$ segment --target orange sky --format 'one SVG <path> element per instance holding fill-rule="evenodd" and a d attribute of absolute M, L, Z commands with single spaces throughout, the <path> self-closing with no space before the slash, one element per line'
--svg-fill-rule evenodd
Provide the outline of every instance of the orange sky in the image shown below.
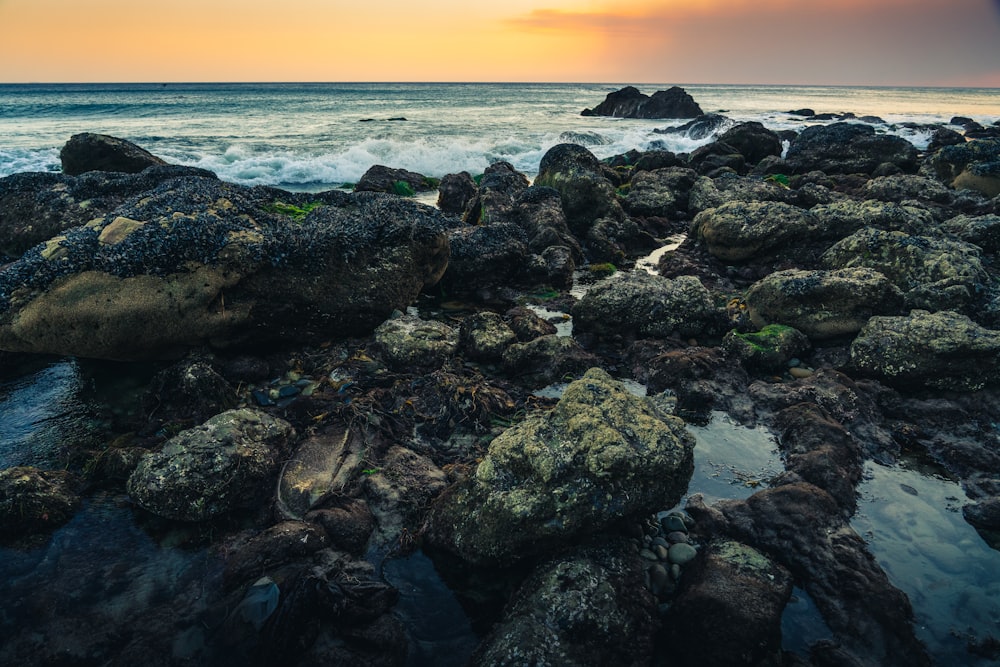
<path fill-rule="evenodd" d="M 980 86 L 1000 86 L 1000 0 L 638 0 L 626 3 L 619 0 L 279 0 L 0 0 L 0 82 L 237 81 L 559 81 L 657 83 L 765 83 Z"/>

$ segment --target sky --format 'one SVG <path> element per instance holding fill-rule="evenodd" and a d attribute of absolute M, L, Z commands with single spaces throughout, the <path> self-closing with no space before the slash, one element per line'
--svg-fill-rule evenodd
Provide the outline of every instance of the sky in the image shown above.
<path fill-rule="evenodd" d="M 1000 0 L 603 0 L 82 0 L 0 0 L 0 82 L 389 81 L 498 81 L 947 86 L 1000 87 Z"/>

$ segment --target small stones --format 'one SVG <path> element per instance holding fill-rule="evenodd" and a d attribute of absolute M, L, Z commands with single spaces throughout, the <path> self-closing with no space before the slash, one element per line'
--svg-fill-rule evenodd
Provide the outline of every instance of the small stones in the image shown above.
<path fill-rule="evenodd" d="M 697 548 L 691 544 L 689 529 L 693 524 L 692 518 L 683 511 L 673 511 L 661 518 L 651 517 L 649 521 L 636 527 L 637 532 L 643 536 L 635 541 L 638 554 L 645 562 L 645 586 L 663 603 L 668 603 L 673 596 L 686 564 L 691 562 L 698 554 Z"/>
<path fill-rule="evenodd" d="M 671 546 L 668 552 L 668 559 L 672 564 L 683 565 L 689 562 L 695 558 L 697 554 L 696 550 L 692 545 L 685 543 L 678 543 Z"/>

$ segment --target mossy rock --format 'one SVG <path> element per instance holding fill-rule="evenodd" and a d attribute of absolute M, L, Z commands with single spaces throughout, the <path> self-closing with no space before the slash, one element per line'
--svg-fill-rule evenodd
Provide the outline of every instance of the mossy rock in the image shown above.
<path fill-rule="evenodd" d="M 807 336 L 793 327 L 779 324 L 770 324 L 755 332 L 741 333 L 734 330 L 729 332 L 723 339 L 723 347 L 727 354 L 738 358 L 747 369 L 763 371 L 775 371 L 784 368 L 790 359 L 800 355 L 811 347 Z"/>

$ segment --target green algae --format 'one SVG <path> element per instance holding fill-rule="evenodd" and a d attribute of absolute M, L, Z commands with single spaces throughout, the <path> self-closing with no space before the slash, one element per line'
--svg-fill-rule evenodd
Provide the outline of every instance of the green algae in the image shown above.
<path fill-rule="evenodd" d="M 322 202 L 310 202 L 301 207 L 276 200 L 276 201 L 263 207 L 267 212 L 291 217 L 293 220 L 300 221 L 304 219 L 308 213 L 324 205 Z"/>

